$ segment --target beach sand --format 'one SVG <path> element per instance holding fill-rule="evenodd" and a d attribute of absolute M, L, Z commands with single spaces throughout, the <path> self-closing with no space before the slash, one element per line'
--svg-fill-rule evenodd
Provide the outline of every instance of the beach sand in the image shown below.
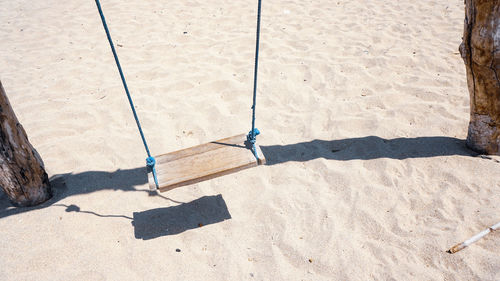
<path fill-rule="evenodd" d="M 33 144 L 42 157 L 54 187 L 54 198 L 35 208 L 13 208 L 4 193 L 0 193 L 0 280 L 500 280 L 500 233 L 493 233 L 456 255 L 445 251 L 500 220 L 500 157 L 481 158 L 464 147 L 469 117 L 469 101 L 464 64 L 458 51 L 463 29 L 464 11 L 463 0 L 433 1 L 323 1 L 263 1 L 257 109 L 258 140 L 269 164 L 159 194 L 148 193 L 144 151 L 94 1 L 15 1 L 0 1 L 0 77 L 12 105 Z M 157 155 L 250 131 L 257 1 L 191 1 L 109 0 L 101 2 L 152 153 Z"/>

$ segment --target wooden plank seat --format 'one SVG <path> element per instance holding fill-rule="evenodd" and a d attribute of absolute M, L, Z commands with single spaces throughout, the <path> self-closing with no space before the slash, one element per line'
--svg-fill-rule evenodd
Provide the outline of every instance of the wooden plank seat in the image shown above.
<path fill-rule="evenodd" d="M 161 155 L 156 157 L 156 169 L 159 188 L 160 192 L 168 191 L 174 188 L 199 182 L 260 165 L 265 164 L 265 158 L 259 146 L 256 145 L 259 160 L 256 159 L 252 152 L 246 145 L 246 135 L 243 134 L 231 137 Z M 156 189 L 152 173 L 148 174 L 150 189 Z"/>

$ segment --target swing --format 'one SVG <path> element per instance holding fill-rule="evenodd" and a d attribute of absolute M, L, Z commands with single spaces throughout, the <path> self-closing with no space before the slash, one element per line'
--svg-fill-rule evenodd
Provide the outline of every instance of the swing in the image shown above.
<path fill-rule="evenodd" d="M 243 134 L 200 145 L 153 157 L 150 152 L 141 126 L 113 43 L 106 22 L 99 0 L 95 0 L 121 79 L 141 137 L 147 154 L 146 164 L 148 169 L 148 178 L 150 189 L 162 192 L 181 186 L 192 184 L 260 165 L 265 164 L 265 158 L 256 142 L 256 136 L 261 134 L 255 126 L 255 113 L 259 47 L 261 8 L 261 0 L 258 1 L 256 43 L 253 92 L 252 117 L 251 131 L 247 134 Z"/>

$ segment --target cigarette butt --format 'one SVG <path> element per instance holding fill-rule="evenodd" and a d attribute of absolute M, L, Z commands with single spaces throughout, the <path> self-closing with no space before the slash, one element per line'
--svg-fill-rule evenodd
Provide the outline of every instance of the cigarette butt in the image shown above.
<path fill-rule="evenodd" d="M 457 252 L 467 247 L 464 243 L 459 243 L 448 250 L 448 253 L 452 254 Z"/>

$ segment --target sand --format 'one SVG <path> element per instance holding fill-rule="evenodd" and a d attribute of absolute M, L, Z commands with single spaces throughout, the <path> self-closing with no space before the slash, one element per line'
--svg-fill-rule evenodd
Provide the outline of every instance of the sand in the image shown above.
<path fill-rule="evenodd" d="M 18 117 L 44 161 L 54 187 L 54 199 L 35 208 L 12 208 L 3 192 L 0 197 L 0 280 L 500 280 L 500 234 L 494 233 L 455 255 L 444 251 L 500 220 L 500 157 L 481 158 L 464 147 L 469 117 L 469 99 L 464 66 L 457 49 L 462 35 L 464 12 L 463 1 L 360 1 L 263 1 L 261 48 L 257 116 L 258 138 L 269 164 L 157 195 L 148 193 L 144 151 L 99 18 L 94 1 L 15 1 L 0 1 L 0 78 Z M 102 4 L 151 150 L 156 155 L 249 131 L 257 1 L 137 1 L 104 0 Z"/>

